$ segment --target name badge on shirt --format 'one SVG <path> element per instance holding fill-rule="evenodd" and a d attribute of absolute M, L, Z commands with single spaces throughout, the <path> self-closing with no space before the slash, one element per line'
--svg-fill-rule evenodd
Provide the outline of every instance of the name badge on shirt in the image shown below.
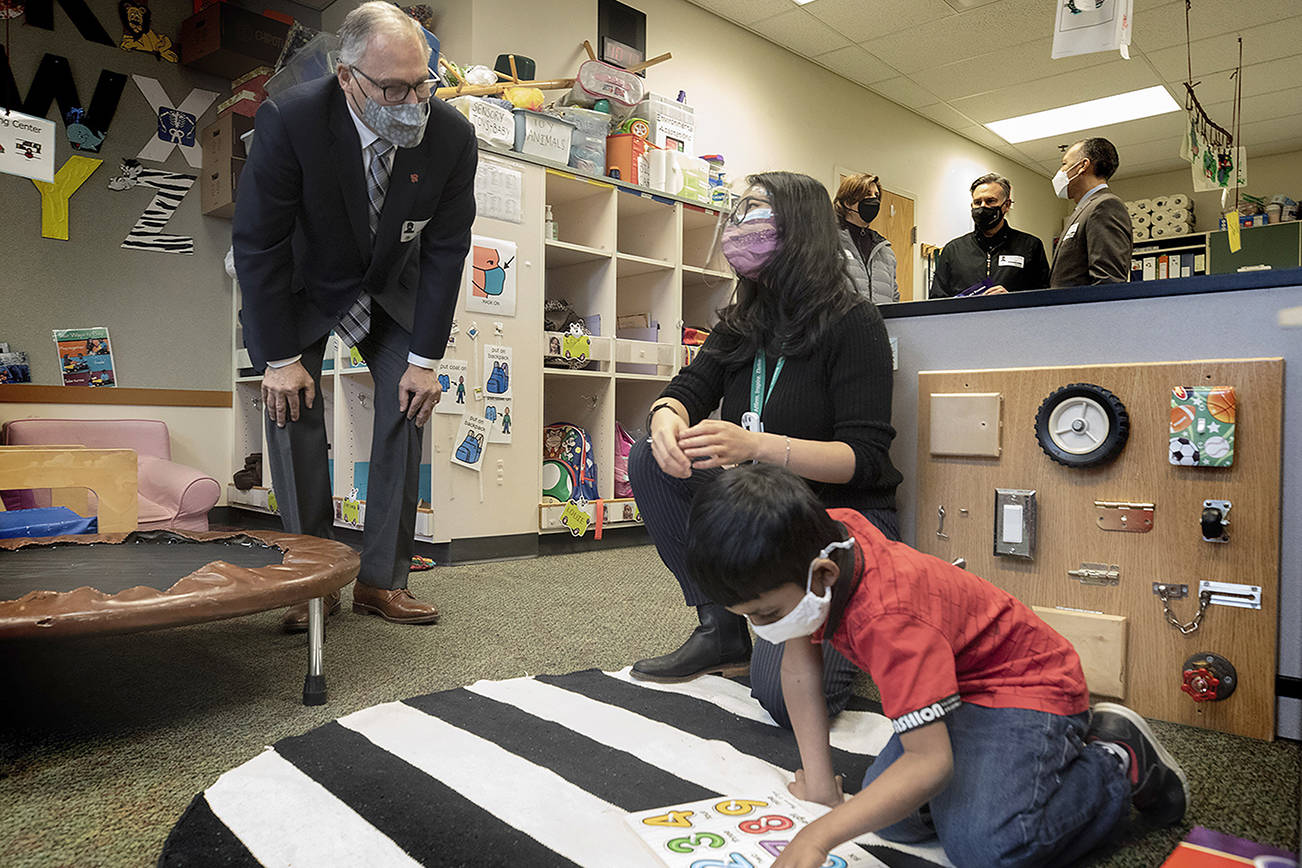
<path fill-rule="evenodd" d="M 1062 241 L 1066 241 L 1074 237 L 1079 227 L 1079 223 L 1073 223 L 1066 231 L 1062 237 Z"/>
<path fill-rule="evenodd" d="M 413 220 L 403 221 L 400 240 L 403 244 L 409 242 L 417 237 L 425 226 L 430 222 L 428 218 L 424 220 Z"/>
<path fill-rule="evenodd" d="M 1022 268 L 1024 267 L 1024 257 L 1021 255 L 1013 255 L 1005 254 L 998 257 L 998 265 L 1002 267 L 1007 266 Z"/>

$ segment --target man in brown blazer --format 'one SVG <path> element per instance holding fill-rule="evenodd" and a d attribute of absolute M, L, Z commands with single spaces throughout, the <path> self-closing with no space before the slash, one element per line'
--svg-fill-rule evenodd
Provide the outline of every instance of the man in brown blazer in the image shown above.
<path fill-rule="evenodd" d="M 1074 144 L 1064 152 L 1061 168 L 1052 181 L 1059 198 L 1069 198 L 1077 203 L 1054 253 L 1049 286 L 1055 288 L 1125 282 L 1130 279 L 1133 238 L 1130 218 L 1122 200 L 1108 188 L 1107 181 L 1118 168 L 1117 151 L 1110 141 L 1102 138 L 1089 138 Z"/>

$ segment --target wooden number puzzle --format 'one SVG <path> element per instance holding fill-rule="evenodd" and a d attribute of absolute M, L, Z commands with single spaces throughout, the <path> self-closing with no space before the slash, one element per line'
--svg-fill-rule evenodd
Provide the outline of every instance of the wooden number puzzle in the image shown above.
<path fill-rule="evenodd" d="M 799 831 L 823 813 L 825 809 L 803 803 L 785 794 L 769 794 L 759 798 L 723 797 L 635 813 L 628 815 L 628 823 L 664 864 L 673 868 L 768 868 Z M 845 868 L 849 866 L 874 864 L 874 860 L 852 843 L 836 848 L 822 868 Z"/>

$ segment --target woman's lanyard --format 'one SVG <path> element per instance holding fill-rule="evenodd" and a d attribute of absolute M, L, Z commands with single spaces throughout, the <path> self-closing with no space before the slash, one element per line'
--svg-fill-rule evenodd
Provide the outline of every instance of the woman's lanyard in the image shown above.
<path fill-rule="evenodd" d="M 742 427 L 757 433 L 764 431 L 760 418 L 764 408 L 780 376 L 785 361 L 785 357 L 779 357 L 772 380 L 769 384 L 767 392 L 763 391 L 766 374 L 766 359 L 764 351 L 760 349 L 754 357 L 750 401 L 750 412 L 743 414 Z"/>

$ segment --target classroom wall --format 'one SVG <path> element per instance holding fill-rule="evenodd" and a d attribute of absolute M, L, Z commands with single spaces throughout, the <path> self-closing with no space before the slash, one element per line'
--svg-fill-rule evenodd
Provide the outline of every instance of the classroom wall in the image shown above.
<path fill-rule="evenodd" d="M 1175 193 L 1191 195 L 1195 205 L 1195 232 L 1217 231 L 1220 214 L 1233 207 L 1234 193 L 1230 192 L 1225 209 L 1221 209 L 1221 193 L 1217 191 L 1193 193 L 1191 171 L 1186 168 L 1175 171 L 1116 180 L 1109 185 L 1122 199 L 1131 200 Z M 1248 183 L 1244 192 L 1269 199 L 1273 194 L 1282 193 L 1302 203 L 1302 150 L 1255 158 L 1249 149 L 1248 164 Z"/>
<path fill-rule="evenodd" d="M 672 98 L 685 89 L 696 114 L 696 153 L 723 153 L 732 179 L 771 168 L 804 172 L 832 185 L 837 166 L 878 173 L 887 187 L 914 198 L 919 241 L 940 245 L 971 230 L 969 184 L 978 175 L 997 170 L 1013 182 L 1015 203 L 1011 223 L 1042 238 L 1048 248 L 1066 213 L 1065 203 L 1056 198 L 1047 177 L 1011 161 L 684 0 L 640 0 L 632 5 L 647 13 L 647 57 L 672 51 L 673 59 L 646 71 L 649 89 Z M 586 38 L 596 45 L 596 0 L 533 0 L 524 14 L 517 0 L 449 0 L 441 5 L 439 32 L 442 52 L 459 63 L 493 64 L 497 54 L 510 52 L 535 58 L 540 79 L 572 75 L 585 55 L 580 43 Z M 340 0 L 325 12 L 329 22 L 357 4 L 351 0 Z M 917 285 L 921 287 L 922 268 L 915 268 Z"/>
<path fill-rule="evenodd" d="M 890 455 L 905 480 L 896 493 L 904 541 L 915 543 L 916 518 L 921 507 L 917 502 L 917 374 L 922 371 L 1055 366 L 1243 358 L 1284 358 L 1284 432 L 1297 431 L 1302 423 L 1302 330 L 1279 326 L 1278 311 L 1302 305 L 1302 286 L 1109 301 L 1069 305 L 887 318 L 888 333 L 898 340 L 899 367 L 895 374 L 892 421 L 897 433 Z M 1302 506 L 1302 479 L 1296 439 L 1287 437 L 1282 447 L 1279 674 L 1302 678 L 1302 639 L 1297 628 L 1302 619 Z M 1281 699 L 1278 704 L 1277 733 L 1288 738 L 1302 738 L 1302 699 Z M 1004 438 L 1034 436 L 1029 430 L 1005 430 Z M 1215 328 L 1190 329 L 1186 324 L 1217 323 Z"/>
<path fill-rule="evenodd" d="M 221 264 L 230 241 L 230 221 L 201 216 L 197 181 L 163 231 L 195 238 L 195 254 L 182 255 L 124 250 L 119 246 L 155 193 L 140 186 L 121 193 L 108 190 L 108 181 L 119 174 L 121 158 L 134 157 L 156 132 L 157 120 L 134 81 L 128 80 L 99 154 L 84 154 L 104 161 L 70 200 L 68 241 L 42 238 L 40 196 L 28 179 L 0 174 L 0 203 L 6 227 L 0 238 L 0 338 L 30 356 L 34 383 L 56 385 L 61 382 L 50 330 L 102 325 L 109 328 L 118 382 L 122 386 L 197 389 L 229 389 L 231 382 L 231 284 Z M 26 95 L 36 68 L 47 51 L 68 58 L 81 100 L 89 102 L 102 69 L 157 78 L 170 96 L 180 102 L 195 86 L 219 92 L 217 103 L 229 96 L 229 82 L 155 59 L 152 55 L 87 42 L 56 2 L 53 32 L 26 25 L 21 17 L 8 23 L 11 64 L 21 95 Z M 180 22 L 190 14 L 190 2 L 153 2 L 153 29 L 179 43 Z M 113 39 L 123 33 L 115 0 L 86 0 L 90 8 Z M 283 0 L 258 0 L 249 7 L 284 10 L 313 26 L 319 25 L 320 14 Z M 196 174 L 177 149 L 162 163 L 144 162 L 147 167 Z M 56 130 L 56 168 L 73 154 L 61 123 Z M 215 103 L 199 121 L 201 128 L 215 118 Z M 57 102 L 46 116 L 58 118 Z"/>

